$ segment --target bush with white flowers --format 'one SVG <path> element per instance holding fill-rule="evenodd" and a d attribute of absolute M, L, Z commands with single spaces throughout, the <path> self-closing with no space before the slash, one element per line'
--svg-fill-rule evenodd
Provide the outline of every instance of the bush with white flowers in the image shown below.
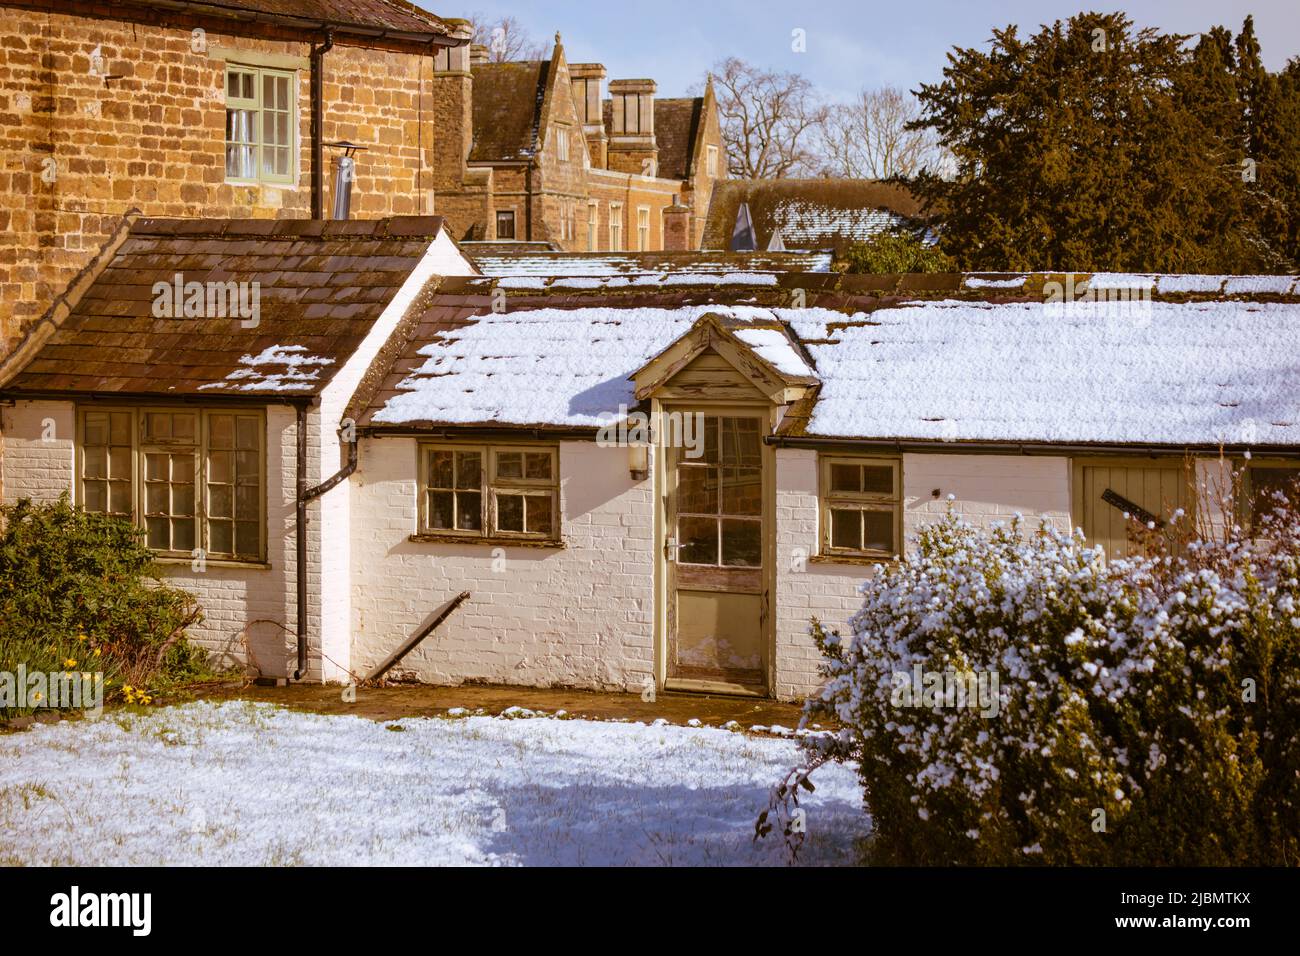
<path fill-rule="evenodd" d="M 1079 537 L 1016 522 L 985 533 L 951 516 L 922 530 L 908 560 L 882 567 L 863 585 L 864 603 L 844 637 L 814 622 L 813 634 L 827 659 L 825 688 L 805 705 L 808 720 L 838 720 L 842 731 L 809 741 L 825 757 L 856 760 L 875 825 L 872 860 L 898 864 L 1292 864 L 1300 861 L 1300 536 L 1294 517 L 1278 518 L 1265 541 L 1236 530 L 1217 543 L 1191 541 L 1153 557 L 1108 561 Z"/>

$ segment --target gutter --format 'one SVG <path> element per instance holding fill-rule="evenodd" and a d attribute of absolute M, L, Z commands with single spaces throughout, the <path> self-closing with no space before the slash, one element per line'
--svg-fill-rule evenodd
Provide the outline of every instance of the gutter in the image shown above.
<path fill-rule="evenodd" d="M 765 444 L 780 448 L 821 449 L 881 449 L 897 453 L 1034 455 L 1051 456 L 1122 455 L 1145 457 L 1166 457 L 1175 455 L 1204 454 L 1239 456 L 1248 453 L 1274 457 L 1300 458 L 1300 445 L 1273 446 L 1236 444 L 1207 444 L 1176 446 L 1125 444 L 967 441 L 938 441 L 769 435 L 764 438 Z"/>

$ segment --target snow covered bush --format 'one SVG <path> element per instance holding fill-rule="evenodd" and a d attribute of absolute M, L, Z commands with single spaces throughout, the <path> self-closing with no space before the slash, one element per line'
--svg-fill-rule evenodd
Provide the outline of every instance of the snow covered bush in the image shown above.
<path fill-rule="evenodd" d="M 1108 561 L 1078 536 L 1012 524 L 984 533 L 951 515 L 921 531 L 909 560 L 883 567 L 863 586 L 864 602 L 845 637 L 814 622 L 813 634 L 826 658 L 826 687 L 804 707 L 808 720 L 838 720 L 843 728 L 832 737 L 812 738 L 813 765 L 827 758 L 856 760 L 874 822 L 873 862 L 896 864 L 1292 864 L 1300 862 L 1300 528 L 1294 516 L 1277 514 L 1258 539 L 1232 528 L 1218 541 L 1185 541 L 1144 558 Z"/>

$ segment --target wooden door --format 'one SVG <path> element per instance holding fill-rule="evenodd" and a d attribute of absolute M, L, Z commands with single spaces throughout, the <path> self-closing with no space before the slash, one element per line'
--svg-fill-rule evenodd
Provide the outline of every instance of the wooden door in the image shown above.
<path fill-rule="evenodd" d="M 768 526 L 766 504 L 769 478 L 763 441 L 767 421 L 760 411 L 698 415 L 703 440 L 696 449 L 680 446 L 664 448 L 667 467 L 664 553 L 667 571 L 667 679 L 682 682 L 734 685 L 760 692 L 766 686 L 768 597 L 764 564 Z"/>
<path fill-rule="evenodd" d="M 1089 544 L 1102 546 L 1108 558 L 1132 554 L 1135 550 L 1131 534 L 1135 524 L 1124 516 L 1129 513 L 1141 522 L 1152 520 L 1160 526 L 1168 522 L 1175 510 L 1182 509 L 1187 513 L 1186 522 L 1192 519 L 1186 467 L 1182 460 L 1156 461 L 1091 461 L 1084 459 L 1075 461 L 1075 523 L 1082 528 Z"/>

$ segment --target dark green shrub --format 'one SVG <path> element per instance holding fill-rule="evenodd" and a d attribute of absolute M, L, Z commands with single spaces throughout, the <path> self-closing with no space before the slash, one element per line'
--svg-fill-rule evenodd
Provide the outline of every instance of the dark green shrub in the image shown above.
<path fill-rule="evenodd" d="M 140 529 L 122 519 L 84 512 L 70 505 L 65 494 L 58 502 L 39 504 L 26 500 L 0 508 L 0 670 L 15 674 L 22 663 L 27 672 L 104 672 L 110 695 L 128 685 L 134 688 L 153 688 L 198 676 L 206 670 L 205 655 L 186 641 L 184 630 L 202 619 L 196 600 L 188 593 L 163 582 Z"/>
<path fill-rule="evenodd" d="M 920 273 L 940 273 L 957 271 L 955 261 L 935 246 L 925 244 L 919 234 L 908 231 L 896 231 L 882 234 L 868 241 L 854 243 L 844 252 L 842 264 L 845 272 L 864 274 Z"/>

